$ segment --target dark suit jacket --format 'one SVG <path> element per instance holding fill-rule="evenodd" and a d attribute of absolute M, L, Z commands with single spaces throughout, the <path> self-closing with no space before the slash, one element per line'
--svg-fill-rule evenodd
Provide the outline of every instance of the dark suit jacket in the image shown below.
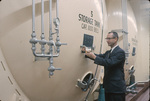
<path fill-rule="evenodd" d="M 103 85 L 105 89 L 105 92 L 108 93 L 125 93 L 126 89 L 126 87 L 124 77 L 124 66 L 125 58 L 125 54 L 124 50 L 122 50 L 118 45 L 112 52 L 111 54 L 110 51 L 107 51 L 103 54 L 95 55 L 97 56 L 95 60 L 94 59 L 94 63 L 100 65 L 104 66 L 104 74 Z"/>

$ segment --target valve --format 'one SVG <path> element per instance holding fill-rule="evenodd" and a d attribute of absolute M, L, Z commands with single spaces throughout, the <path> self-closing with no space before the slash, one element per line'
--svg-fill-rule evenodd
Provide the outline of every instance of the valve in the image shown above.
<path fill-rule="evenodd" d="M 37 39 L 36 38 L 32 38 L 31 40 L 30 38 L 30 43 L 35 44 L 37 43 Z"/>
<path fill-rule="evenodd" d="M 55 26 L 58 26 L 60 23 L 60 21 L 58 17 L 56 18 L 54 18 L 53 22 Z"/>
<path fill-rule="evenodd" d="M 49 73 L 49 78 L 51 75 L 52 77 L 54 73 L 52 73 L 56 70 L 63 70 L 60 68 L 55 68 L 54 66 L 50 66 L 48 69 Z"/>
<path fill-rule="evenodd" d="M 67 43 L 56 42 L 56 44 L 55 42 L 56 46 L 67 45 Z"/>

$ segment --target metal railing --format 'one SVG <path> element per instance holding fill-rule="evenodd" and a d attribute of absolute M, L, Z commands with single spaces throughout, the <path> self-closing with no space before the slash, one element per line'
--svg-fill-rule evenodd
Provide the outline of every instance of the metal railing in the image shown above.
<path fill-rule="evenodd" d="M 140 81 L 136 82 L 131 85 L 127 87 L 126 86 L 126 91 L 127 93 L 138 94 L 136 93 L 138 92 L 133 89 L 132 88 L 138 84 L 144 84 L 150 82 L 150 79 L 149 79 L 145 81 Z"/>

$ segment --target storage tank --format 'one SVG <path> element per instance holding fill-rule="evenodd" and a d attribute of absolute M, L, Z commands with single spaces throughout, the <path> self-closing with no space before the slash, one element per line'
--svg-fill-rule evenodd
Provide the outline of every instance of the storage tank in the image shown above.
<path fill-rule="evenodd" d="M 32 51 L 32 47 L 31 36 L 33 32 L 32 14 L 32 0 L 25 0 L 17 1 L 19 0 L 8 1 L 2 0 L 0 3 L 0 13 L 1 11 L 0 20 L 0 40 L 1 68 L 0 75 L 1 80 L 0 93 L 1 97 L 0 100 L 5 101 L 65 101 L 83 101 L 86 97 L 89 91 L 90 86 L 92 90 L 96 84 L 99 84 L 100 76 L 100 69 L 90 60 L 85 58 L 83 53 L 81 51 L 81 46 L 87 46 L 87 48 L 96 53 L 99 53 L 101 48 L 101 42 L 103 31 L 103 25 L 105 21 L 103 21 L 106 11 L 103 14 L 103 8 L 105 11 L 105 6 L 102 6 L 104 2 L 97 0 L 64 0 L 51 0 L 53 1 L 44 0 L 44 13 L 43 22 L 41 22 L 41 5 L 41 0 L 33 0 L 35 3 L 35 25 L 34 27 L 37 40 L 41 40 L 41 34 L 44 33 L 46 42 L 45 47 L 45 54 L 49 54 L 50 46 L 53 51 L 52 53 L 55 54 L 56 49 L 56 43 L 57 33 L 53 33 L 53 37 L 51 45 L 48 44 L 50 32 L 58 32 L 61 43 L 67 43 L 67 45 L 60 46 L 59 56 L 53 57 L 53 61 L 50 61 L 51 57 L 35 57 Z M 41 54 L 41 45 L 38 41 L 36 44 L 36 50 L 37 54 Z M 49 71 L 51 65 L 57 68 L 61 68 L 61 70 Z M 55 17 L 58 22 L 52 23 L 52 27 L 50 29 L 50 18 L 53 22 Z M 98 80 L 86 86 L 94 77 Z M 60 24 L 57 31 L 55 24 L 57 23 L 61 23 Z M 49 6 L 50 2 L 52 6 Z M 42 23 L 44 27 L 41 27 Z"/>
<path fill-rule="evenodd" d="M 3 101 L 82 101 L 86 99 L 89 92 L 93 92 L 97 87 L 102 79 L 103 75 L 103 71 L 102 67 L 95 64 L 91 60 L 87 59 L 81 51 L 81 47 L 86 47 L 87 50 L 90 50 L 95 53 L 103 53 L 110 48 L 107 44 L 104 39 L 109 31 L 117 31 L 119 34 L 119 43 L 120 47 L 124 49 L 124 45 L 128 45 L 127 60 L 128 60 L 125 65 L 126 81 L 128 78 L 129 70 L 134 64 L 136 56 L 136 48 L 138 43 L 137 38 L 137 30 L 136 21 L 131 7 L 129 3 L 127 5 L 127 30 L 123 31 L 122 25 L 123 25 L 121 0 L 106 0 L 106 5 L 104 0 L 46 0 L 42 0 L 44 3 L 41 2 L 41 0 L 20 0 L 21 1 L 15 0 L 11 1 L 3 0 L 0 3 L 0 72 L 0 100 Z M 32 15 L 34 11 L 32 4 L 33 1 L 35 2 L 35 22 Z M 122 32 L 128 32 L 128 37 L 124 39 L 124 34 Z M 36 42 L 35 47 L 36 45 L 35 55 L 34 53 L 33 43 Z M 41 11 L 42 4 L 44 5 L 43 13 Z M 41 50 L 41 47 L 44 49 L 45 48 L 45 52 Z M 58 45 L 59 42 L 64 44 L 62 45 Z M 47 41 L 42 42 L 42 38 Z M 44 46 L 46 47 L 40 46 L 45 42 Z M 52 70 L 55 69 L 60 69 L 62 70 Z M 41 17 L 41 13 L 43 14 L 43 17 Z M 44 37 L 40 38 L 42 34 Z M 124 43 L 126 39 L 128 42 Z M 49 37 L 51 32 L 51 38 Z M 35 38 L 37 40 L 31 40 Z M 56 56 L 52 57 L 52 54 Z"/>

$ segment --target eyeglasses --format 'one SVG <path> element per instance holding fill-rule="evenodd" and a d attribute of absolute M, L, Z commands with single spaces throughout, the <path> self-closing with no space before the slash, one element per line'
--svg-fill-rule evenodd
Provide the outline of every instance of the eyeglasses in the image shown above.
<path fill-rule="evenodd" d="M 104 38 L 107 40 L 114 39 L 114 37 L 112 38 Z"/>

